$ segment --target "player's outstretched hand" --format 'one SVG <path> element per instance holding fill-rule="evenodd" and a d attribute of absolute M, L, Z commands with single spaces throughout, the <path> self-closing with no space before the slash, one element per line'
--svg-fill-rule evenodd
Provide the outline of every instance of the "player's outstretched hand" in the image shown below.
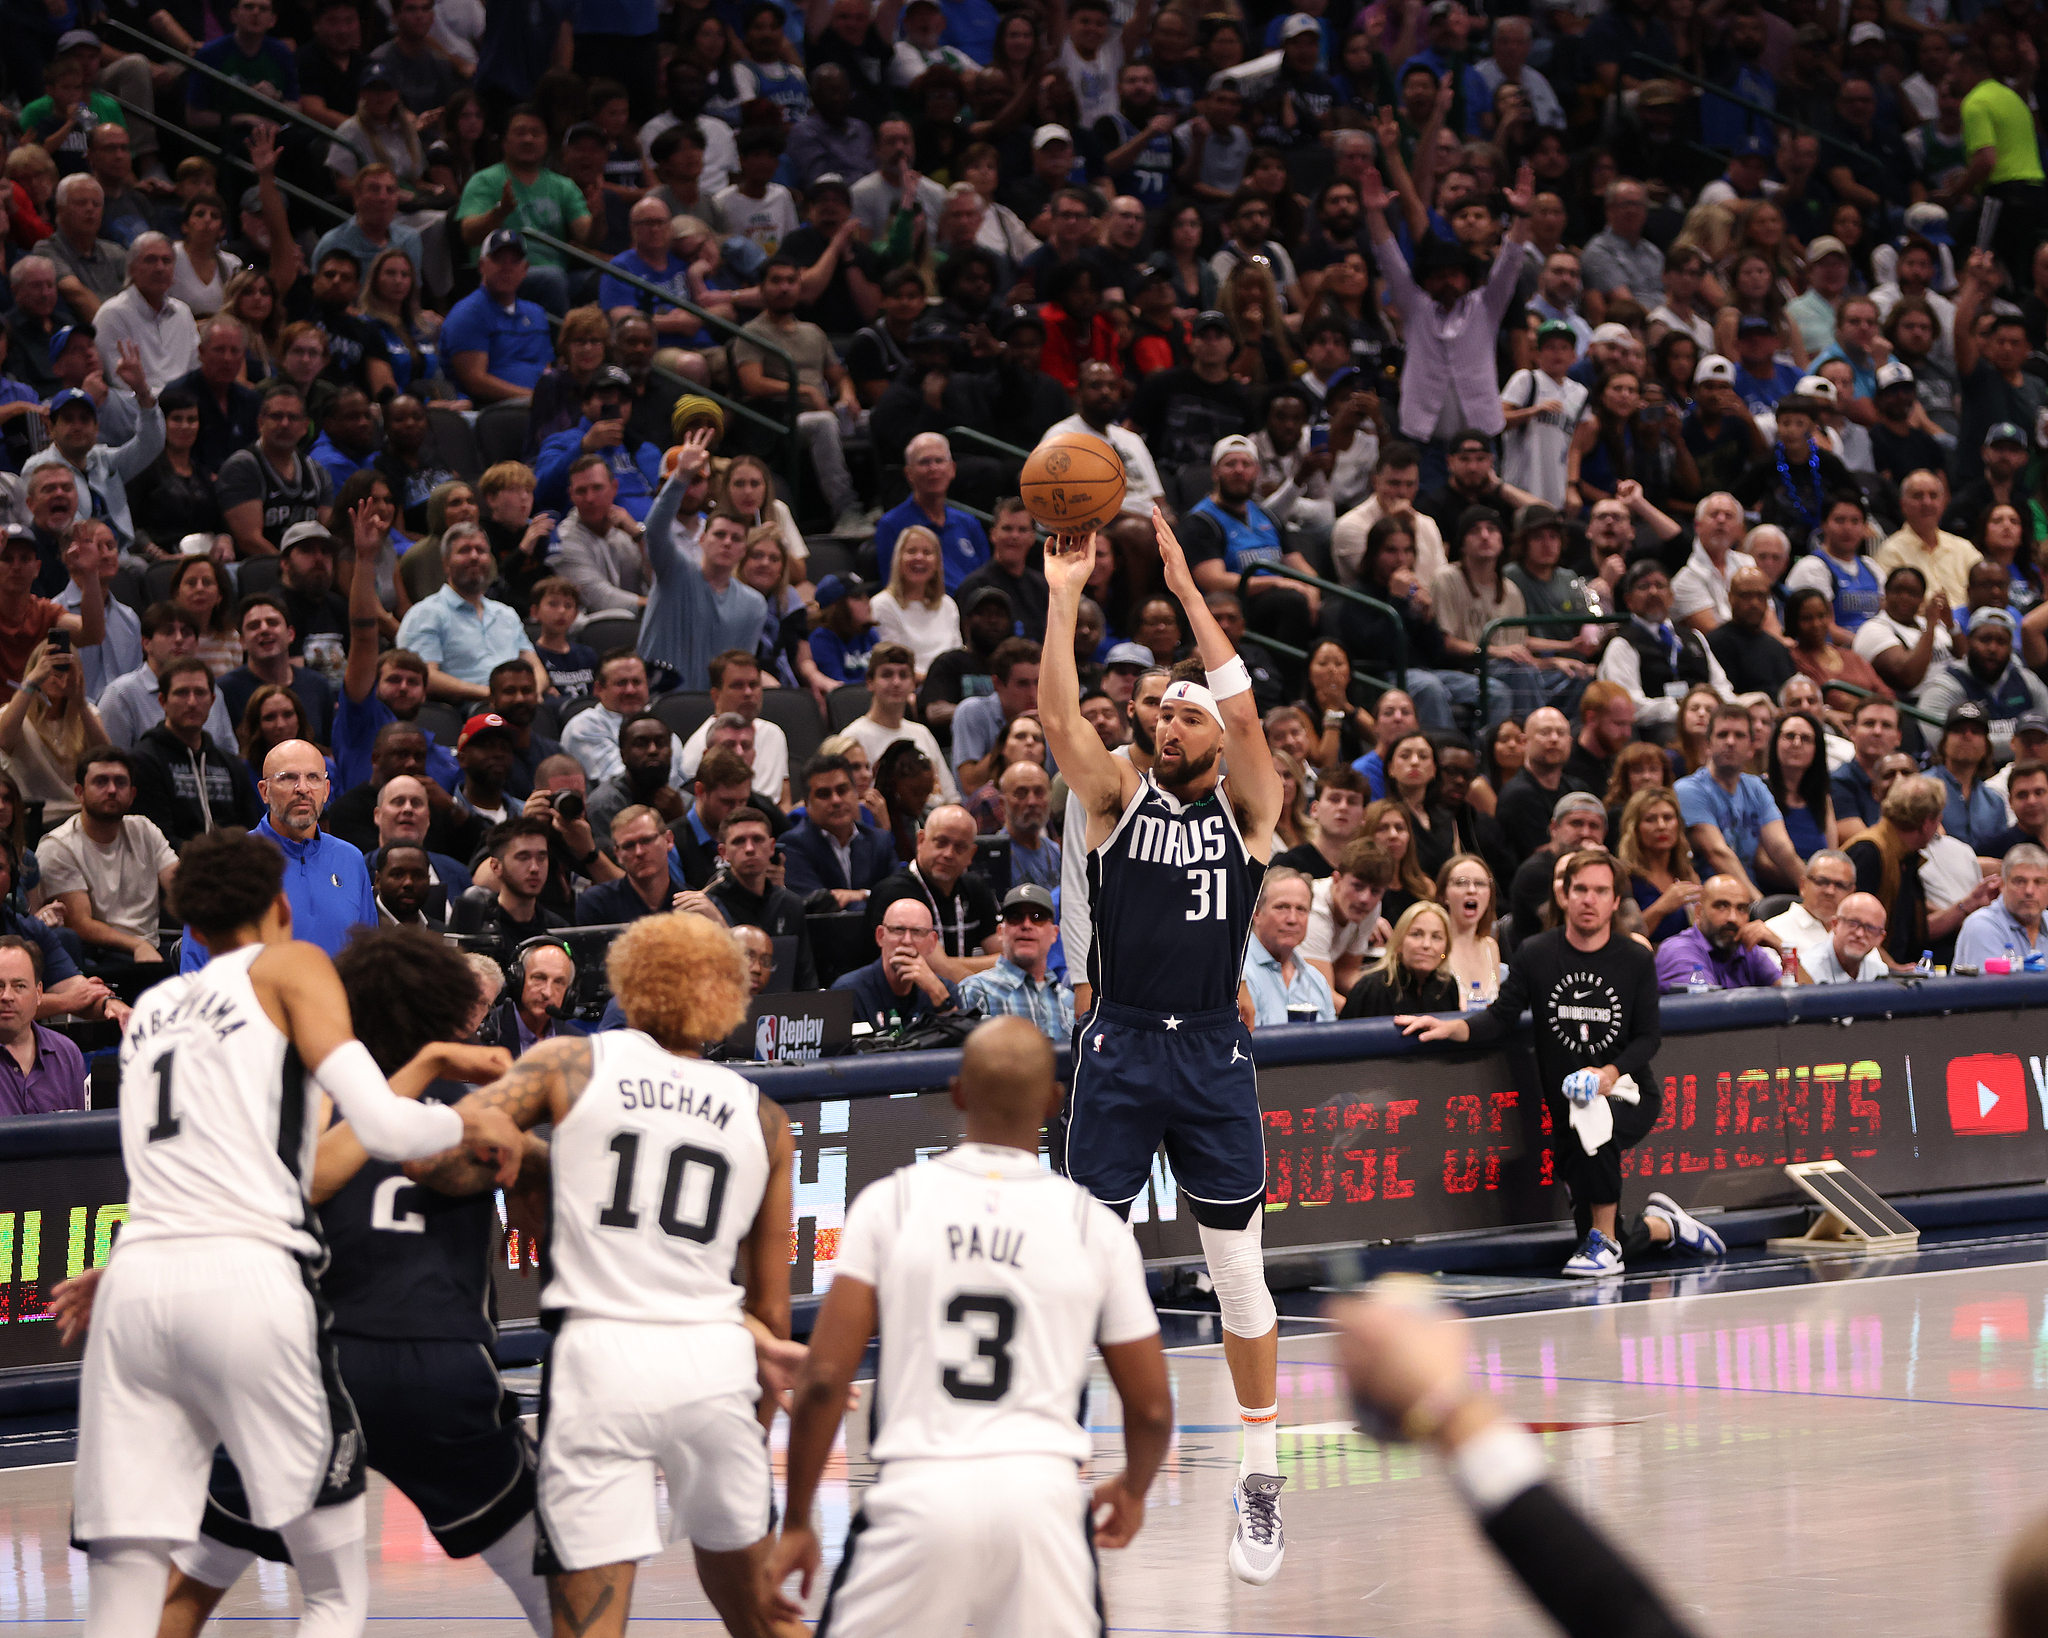
<path fill-rule="evenodd" d="M 1119 1474 L 1098 1483 L 1094 1488 L 1091 1506 L 1091 1517 L 1094 1527 L 1094 1543 L 1097 1548 L 1120 1549 L 1128 1545 L 1142 1527 L 1145 1511 L 1145 1497 L 1129 1485 L 1126 1474 Z"/>
<path fill-rule="evenodd" d="M 1044 571 L 1052 590 L 1067 590 L 1078 598 L 1092 574 L 1095 560 L 1092 534 L 1084 532 L 1072 535 L 1050 534 L 1044 544 Z"/>
<path fill-rule="evenodd" d="M 1163 511 L 1155 504 L 1152 517 L 1166 587 L 1185 605 L 1189 597 L 1200 597 L 1179 542 Z"/>
<path fill-rule="evenodd" d="M 499 1187 L 510 1187 L 518 1179 L 524 1152 L 523 1135 L 504 1110 L 466 1100 L 458 1108 L 464 1122 L 464 1147 L 477 1159 L 494 1168 Z"/>
<path fill-rule="evenodd" d="M 104 1265 L 83 1272 L 61 1282 L 52 1289 L 49 1304 L 50 1316 L 57 1324 L 60 1345 L 69 1347 L 85 1334 L 88 1329 L 97 1285 L 104 1271 Z"/>
<path fill-rule="evenodd" d="M 801 1613 L 801 1604 L 790 1599 L 783 1586 L 792 1573 L 800 1574 L 799 1595 L 803 1600 L 809 1598 L 816 1574 L 822 1562 L 821 1548 L 815 1531 L 807 1521 L 787 1521 L 770 1557 L 769 1576 L 778 1614 Z"/>
<path fill-rule="evenodd" d="M 440 1078 L 478 1085 L 486 1085 L 509 1073 L 514 1063 L 513 1054 L 501 1047 L 442 1041 L 423 1048 L 420 1056 L 432 1059 L 435 1074 Z"/>

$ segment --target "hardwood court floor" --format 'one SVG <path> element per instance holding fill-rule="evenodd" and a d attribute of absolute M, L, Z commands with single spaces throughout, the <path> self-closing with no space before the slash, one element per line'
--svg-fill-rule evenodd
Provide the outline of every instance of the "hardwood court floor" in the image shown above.
<path fill-rule="evenodd" d="M 2011 1532 L 2048 1503 L 2048 1266 L 2037 1239 L 2012 1262 L 1929 1271 L 1913 1257 L 1895 1261 L 1899 1273 L 1701 1294 L 1683 1277 L 1631 1291 L 1650 1300 L 1603 1301 L 1467 1321 L 1473 1367 L 1515 1414 L 1542 1428 L 1556 1481 L 1623 1541 L 1706 1638 L 1807 1631 L 1875 1637 L 1988 1631 L 1995 1570 Z M 1227 1375 L 1214 1345 L 1177 1350 L 1172 1364 L 1181 1433 L 1137 1544 L 1105 1559 L 1106 1599 L 1115 1631 L 1152 1634 L 1283 1635 L 1531 1634 L 1549 1629 L 1499 1569 L 1434 1465 L 1410 1451 L 1379 1449 L 1352 1432 L 1326 1337 L 1291 1321 L 1281 1349 L 1282 1454 L 1290 1548 L 1283 1576 L 1264 1590 L 1236 1584 L 1223 1562 L 1237 1441 Z M 373 1478 L 370 1543 L 374 1637 L 516 1638 L 524 1629 L 511 1599 L 480 1565 L 444 1561 L 403 1499 Z M 84 1592 L 83 1559 L 66 1548 L 69 1465 L 0 1471 L 0 1633 L 76 1633 Z M 720 1631 L 680 1549 L 642 1568 L 634 1609 L 639 1625 L 680 1633 Z M 287 1634 L 294 1598 L 286 1575 L 273 1569 L 244 1581 L 223 1606 L 227 1632 L 254 1638 Z M 834 1553 L 866 1464 L 836 1464 L 826 1496 L 827 1538 Z M 1099 1378 L 1088 1409 L 1099 1451 L 1115 1449 L 1116 1405 Z"/>

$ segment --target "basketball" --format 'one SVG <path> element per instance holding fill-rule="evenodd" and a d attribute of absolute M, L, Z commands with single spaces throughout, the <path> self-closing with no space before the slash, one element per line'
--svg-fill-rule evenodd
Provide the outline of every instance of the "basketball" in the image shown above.
<path fill-rule="evenodd" d="M 1061 432 L 1050 435 L 1029 454 L 1022 469 L 1020 491 L 1025 506 L 1037 522 L 1055 534 L 1074 534 L 1101 528 L 1116 516 L 1122 505 L 1126 484 L 1123 462 L 1108 442 L 1087 432 Z"/>

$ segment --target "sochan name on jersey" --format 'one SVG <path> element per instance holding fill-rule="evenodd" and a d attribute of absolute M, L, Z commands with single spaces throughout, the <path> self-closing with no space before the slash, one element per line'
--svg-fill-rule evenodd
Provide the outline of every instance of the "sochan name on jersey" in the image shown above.
<path fill-rule="evenodd" d="M 805 1062 L 817 1060 L 822 1054 L 824 1019 L 813 1016 L 764 1014 L 756 1023 L 755 1058 L 764 1062 Z"/>
<path fill-rule="evenodd" d="M 618 1083 L 619 1095 L 624 1109 L 660 1110 L 697 1116 L 724 1130 L 728 1125 L 734 1109 L 729 1103 L 717 1102 L 708 1094 L 699 1095 L 687 1085 L 673 1081 L 647 1078 L 631 1079 L 621 1077 Z"/>
<path fill-rule="evenodd" d="M 1131 857 L 1138 862 L 1156 862 L 1168 865 L 1189 865 L 1226 859 L 1227 850 L 1225 822 L 1221 815 L 1213 815 L 1193 824 L 1182 824 L 1155 817 L 1140 816 L 1134 823 L 1131 844 Z"/>

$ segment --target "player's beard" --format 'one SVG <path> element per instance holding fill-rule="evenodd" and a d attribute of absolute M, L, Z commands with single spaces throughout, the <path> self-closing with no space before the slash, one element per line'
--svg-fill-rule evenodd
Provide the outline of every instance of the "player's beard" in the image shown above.
<path fill-rule="evenodd" d="M 1145 727 L 1134 711 L 1130 718 L 1130 723 L 1133 743 L 1136 749 L 1147 757 L 1154 757 L 1157 753 L 1156 741 L 1152 732 Z"/>
<path fill-rule="evenodd" d="M 1214 746 L 1197 758 L 1188 759 L 1183 751 L 1178 767 L 1155 767 L 1155 773 L 1161 786 L 1177 795 L 1188 786 L 1207 776 L 1216 768 L 1221 752 L 1221 746 Z"/>

